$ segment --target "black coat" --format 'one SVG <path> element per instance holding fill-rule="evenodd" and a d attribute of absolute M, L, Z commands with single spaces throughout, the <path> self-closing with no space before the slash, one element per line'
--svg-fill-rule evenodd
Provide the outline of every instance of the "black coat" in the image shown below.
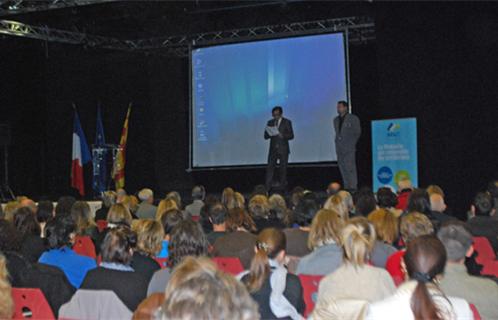
<path fill-rule="evenodd" d="M 270 154 L 273 153 L 282 154 L 286 154 L 290 153 L 289 143 L 288 141 L 293 139 L 294 135 L 292 126 L 292 122 L 288 119 L 282 117 L 279 129 L 281 136 L 275 136 L 271 137 L 265 130 L 264 135 L 265 140 L 270 139 Z M 275 126 L 277 120 L 273 119 L 267 122 L 267 126 Z"/>

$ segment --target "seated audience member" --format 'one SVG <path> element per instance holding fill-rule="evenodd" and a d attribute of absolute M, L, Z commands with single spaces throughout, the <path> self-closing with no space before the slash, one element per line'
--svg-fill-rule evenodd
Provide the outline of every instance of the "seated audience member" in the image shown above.
<path fill-rule="evenodd" d="M 318 211 L 320 209 L 318 201 L 316 194 L 310 191 L 304 191 L 302 196 L 300 197 L 298 202 L 294 210 L 293 214 L 296 225 L 310 225 L 315 215 Z"/>
<path fill-rule="evenodd" d="M 116 191 L 116 203 L 122 203 L 125 196 L 126 198 L 127 194 L 126 190 L 122 188 L 118 188 Z"/>
<path fill-rule="evenodd" d="M 164 199 L 159 202 L 156 213 L 156 220 L 159 220 L 162 215 L 166 212 L 170 211 L 171 210 L 180 210 L 178 207 L 176 202 L 172 199 Z"/>
<path fill-rule="evenodd" d="M 444 247 L 437 237 L 430 235 L 424 235 L 409 242 L 404 257 L 404 261 L 409 279 L 399 287 L 394 295 L 382 301 L 374 303 L 369 308 L 367 319 L 464 319 L 474 319 L 468 303 L 464 299 L 450 297 L 446 297 L 437 284 L 438 280 L 443 276 L 446 260 L 446 253 Z"/>
<path fill-rule="evenodd" d="M 377 203 L 378 207 L 382 209 L 386 209 L 390 211 L 397 217 L 398 217 L 402 214 L 402 210 L 398 209 L 396 209 L 396 207 L 398 203 L 398 199 L 395 193 L 388 187 L 382 187 L 380 188 L 379 188 L 376 195 Z"/>
<path fill-rule="evenodd" d="M 401 217 L 400 228 L 401 239 L 406 246 L 411 241 L 416 238 L 423 235 L 429 235 L 434 233 L 434 228 L 432 223 L 424 214 L 416 212 L 412 212 Z M 402 267 L 402 260 L 405 250 L 400 250 L 389 257 L 386 262 L 386 270 L 389 272 L 397 286 L 401 284 L 405 279 L 405 273 Z"/>
<path fill-rule="evenodd" d="M 498 309 L 496 305 L 498 298 L 498 287 L 497 283 L 489 279 L 468 275 L 465 265 L 465 258 L 471 256 L 473 250 L 471 233 L 465 229 L 463 225 L 455 223 L 456 224 L 447 224 L 440 229 L 437 235 L 445 247 L 447 256 L 447 261 L 444 276 L 439 284 L 441 289 L 448 295 L 462 298 L 475 305 L 483 319 L 498 319 Z"/>
<path fill-rule="evenodd" d="M 430 196 L 430 204 L 431 210 L 429 218 L 430 218 L 434 225 L 435 230 L 439 230 L 442 224 L 455 219 L 447 214 L 445 212 L 447 207 L 444 201 L 444 197 L 438 193 L 432 193 Z"/>
<path fill-rule="evenodd" d="M 39 260 L 40 263 L 51 265 L 60 268 L 65 274 L 70 283 L 76 288 L 79 288 L 84 278 L 88 271 L 96 267 L 96 263 L 94 259 L 84 256 L 77 255 L 71 248 L 74 240 L 75 232 L 75 225 L 70 216 L 64 217 L 62 216 L 48 222 L 46 229 L 46 236 L 50 250 L 47 251 L 42 254 Z"/>
<path fill-rule="evenodd" d="M 209 220 L 213 227 L 213 231 L 207 234 L 207 238 L 211 246 L 214 244 L 216 240 L 222 237 L 226 234 L 226 222 L 225 222 L 227 214 L 227 208 L 221 203 L 217 203 L 217 204 L 210 206 L 208 214 L 209 214 Z"/>
<path fill-rule="evenodd" d="M 204 205 L 204 200 L 206 193 L 204 186 L 200 185 L 196 185 L 192 190 L 192 198 L 193 202 L 185 207 L 185 211 L 191 216 L 193 217 L 197 217 L 200 215 L 200 211 L 201 209 Z"/>
<path fill-rule="evenodd" d="M 299 186 L 295 186 L 291 192 L 290 197 L 290 209 L 294 211 L 301 198 L 303 197 L 304 193 L 305 190 L 301 187 Z"/>
<path fill-rule="evenodd" d="M 370 261 L 375 266 L 385 268 L 388 257 L 395 253 L 398 250 L 392 246 L 393 242 L 398 238 L 398 220 L 392 212 L 386 209 L 377 209 L 368 215 L 367 219 L 375 228 L 377 238 L 372 252 Z"/>
<path fill-rule="evenodd" d="M 250 199 L 248 207 L 249 212 L 254 221 L 256 228 L 258 232 L 266 228 L 274 227 L 283 229 L 285 226 L 282 221 L 277 218 L 270 215 L 270 208 L 267 196 L 260 195 L 256 195 Z"/>
<path fill-rule="evenodd" d="M 14 216 L 14 214 L 20 206 L 19 202 L 15 201 L 10 201 L 8 202 L 7 202 L 4 209 L 3 210 L 4 215 L 4 219 L 10 222 L 13 222 Z"/>
<path fill-rule="evenodd" d="M 176 191 L 171 191 L 166 195 L 165 200 L 171 199 L 172 200 L 176 203 L 177 208 L 180 210 L 182 210 L 183 206 L 182 205 L 182 200 L 180 194 Z"/>
<path fill-rule="evenodd" d="M 338 193 L 341 189 L 341 184 L 338 182 L 331 182 L 327 187 L 326 192 L 328 197 L 330 197 Z"/>
<path fill-rule="evenodd" d="M 268 228 L 259 233 L 255 248 L 256 252 L 251 264 L 250 270 L 240 275 L 242 281 L 246 286 L 253 299 L 258 303 L 260 315 L 262 319 L 274 319 L 287 317 L 293 319 L 302 319 L 301 314 L 303 314 L 305 307 L 303 298 L 302 287 L 298 277 L 292 274 L 288 273 L 284 264 L 286 259 L 285 253 L 286 241 L 285 235 L 281 230 L 274 228 Z"/>
<path fill-rule="evenodd" d="M 213 205 L 220 202 L 216 196 L 214 195 L 207 195 L 204 202 L 205 202 L 204 206 L 201 208 L 199 221 L 203 230 L 205 234 L 209 234 L 212 230 L 212 225 L 210 221 L 209 220 L 209 208 Z"/>
<path fill-rule="evenodd" d="M 55 217 L 69 216 L 71 212 L 71 209 L 76 200 L 74 197 L 70 196 L 63 196 L 58 199 L 58 200 L 55 207 Z"/>
<path fill-rule="evenodd" d="M 124 304 L 128 307 L 130 311 L 134 311 L 142 300 L 146 298 L 147 280 L 145 276 L 137 272 L 130 266 L 133 256 L 133 248 L 136 244 L 137 238 L 135 233 L 125 226 L 120 226 L 108 232 L 102 244 L 102 262 L 99 267 L 88 272 L 81 286 L 81 289 L 94 290 L 109 290 L 114 292 Z"/>
<path fill-rule="evenodd" d="M 104 191 L 102 195 L 102 204 L 101 208 L 98 209 L 95 214 L 95 221 L 104 220 L 106 220 L 107 216 L 109 210 L 112 205 L 116 204 L 116 200 L 117 196 L 116 192 L 112 191 Z"/>
<path fill-rule="evenodd" d="M 166 289 L 164 302 L 160 310 L 159 316 L 163 319 L 236 319 L 245 320 L 260 319 L 257 304 L 252 300 L 245 287 L 238 281 L 230 275 L 218 270 L 215 264 L 207 258 L 197 258 L 187 257 L 174 271 Z"/>
<path fill-rule="evenodd" d="M 313 319 L 345 319 L 362 318 L 358 316 L 366 309 L 367 304 L 384 299 L 392 294 L 395 289 L 392 279 L 384 269 L 368 265 L 368 257 L 373 247 L 376 236 L 375 230 L 364 217 L 357 217 L 350 220 L 343 229 L 341 235 L 343 247 L 343 263 L 336 271 L 322 279 L 319 286 L 317 302 L 312 315 Z"/>
<path fill-rule="evenodd" d="M 402 179 L 397 183 L 398 187 L 398 193 L 397 197 L 398 203 L 395 208 L 398 209 L 402 211 L 402 212 L 406 210 L 407 208 L 408 203 L 408 199 L 413 189 L 411 182 L 409 179 Z"/>
<path fill-rule="evenodd" d="M 14 302 L 12 298 L 11 287 L 8 278 L 8 273 L 6 265 L 6 259 L 0 252 L 0 319 L 9 319 L 13 316 L 14 308 Z"/>
<path fill-rule="evenodd" d="M 45 239 L 45 232 L 44 232 L 46 224 L 49 220 L 53 218 L 54 214 L 54 207 L 52 201 L 44 200 L 38 202 L 38 209 L 36 215 L 37 220 L 40 226 L 41 232 L 41 237 Z"/>
<path fill-rule="evenodd" d="M 14 213 L 14 225 L 18 232 L 21 239 L 21 252 L 25 259 L 32 263 L 37 262 L 41 255 L 46 249 L 45 241 L 41 236 L 41 230 L 35 215 L 29 207 L 21 207 Z"/>
<path fill-rule="evenodd" d="M 426 189 L 426 190 L 429 195 L 429 197 L 434 194 L 440 195 L 444 200 L 445 195 L 444 192 L 440 186 L 436 185 L 429 185 Z"/>
<path fill-rule="evenodd" d="M 134 195 L 130 195 L 129 198 L 129 208 L 130 212 L 134 218 L 135 219 L 137 219 L 136 213 L 138 210 L 140 203 L 139 204 L 139 199 Z"/>
<path fill-rule="evenodd" d="M 131 227 L 132 222 L 133 218 L 129 210 L 125 205 L 121 203 L 114 204 L 109 209 L 107 217 L 107 225 L 105 229 L 100 232 L 97 238 L 95 245 L 96 253 L 98 254 L 100 253 L 101 245 L 108 231 L 119 226 L 126 226 Z"/>
<path fill-rule="evenodd" d="M 349 219 L 349 211 L 348 207 L 343 201 L 343 200 L 339 194 L 335 194 L 337 195 L 330 196 L 326 201 L 323 206 L 323 209 L 327 210 L 331 210 L 337 213 L 341 219 L 341 220 L 346 221 Z"/>
<path fill-rule="evenodd" d="M 245 207 L 245 197 L 239 192 L 235 192 L 235 197 L 234 208 L 240 208 L 244 209 Z"/>
<path fill-rule="evenodd" d="M 480 192 L 475 197 L 471 207 L 470 216 L 467 222 L 474 237 L 475 236 L 482 236 L 488 238 L 495 252 L 498 252 L 498 239 L 497 235 L 498 225 L 498 215 L 493 206 L 493 199 L 490 193 L 484 192 Z"/>
<path fill-rule="evenodd" d="M 254 255 L 254 248 L 256 240 L 256 236 L 250 232 L 255 232 L 255 225 L 251 218 L 244 209 L 238 208 L 234 208 L 228 212 L 226 219 L 226 224 L 227 234 L 214 241 L 212 255 L 219 257 L 238 257 L 246 270 L 250 267 L 250 263 Z"/>
<path fill-rule="evenodd" d="M 30 209 L 33 214 L 36 214 L 37 210 L 37 206 L 35 202 L 33 200 L 26 197 L 26 198 L 23 199 L 19 201 L 20 206 L 21 208 L 25 207 Z"/>
<path fill-rule="evenodd" d="M 154 258 L 160 251 L 162 246 L 162 242 L 164 238 L 164 231 L 160 221 L 145 219 L 147 220 L 139 220 L 134 224 L 132 229 L 137 235 L 137 244 L 134 249 L 131 267 L 138 273 L 144 276 L 148 283 L 154 273 L 162 267 L 158 263 Z"/>
<path fill-rule="evenodd" d="M 224 188 L 221 195 L 221 203 L 228 209 L 233 209 L 235 206 L 235 192 L 233 188 L 229 187 L 225 188 Z"/>
<path fill-rule="evenodd" d="M 320 275 L 328 275 L 337 269 L 342 263 L 343 252 L 340 243 L 340 234 L 344 226 L 344 222 L 335 211 L 322 209 L 317 213 L 313 219 L 308 239 L 308 247 L 313 251 L 309 254 L 301 258 L 298 264 L 296 274 Z"/>
<path fill-rule="evenodd" d="M 361 216 L 366 217 L 373 211 L 377 209 L 377 204 L 374 193 L 368 188 L 364 187 L 359 189 L 353 196 L 353 200 L 355 208 L 355 216 Z"/>
<path fill-rule="evenodd" d="M 414 212 L 418 212 L 423 214 L 430 218 L 430 214 L 431 210 L 430 201 L 429 195 L 425 189 L 416 188 L 410 193 L 406 210 L 407 213 Z"/>
<path fill-rule="evenodd" d="M 348 215 L 347 214 L 348 218 L 349 218 L 354 210 L 354 206 L 353 197 L 350 192 L 344 190 L 340 190 L 337 194 L 342 200 L 342 202 L 347 209 Z"/>
<path fill-rule="evenodd" d="M 173 230 L 171 236 L 171 240 L 169 244 L 169 250 L 168 267 L 155 272 L 149 283 L 147 291 L 147 295 L 151 295 L 153 293 L 164 292 L 170 278 L 172 270 L 187 256 L 206 256 L 208 253 L 208 241 L 200 225 L 196 222 L 189 220 L 182 220 Z"/>
<path fill-rule="evenodd" d="M 89 236 L 96 243 L 98 236 L 99 232 L 91 213 L 91 209 L 89 205 L 86 201 L 76 201 L 73 205 L 71 209 L 71 215 L 73 220 L 76 224 L 76 235 L 81 236 Z"/>
<path fill-rule="evenodd" d="M 161 250 L 157 256 L 159 258 L 168 258 L 168 244 L 170 240 L 172 230 L 179 222 L 183 220 L 183 216 L 180 210 L 174 209 L 164 213 L 160 218 L 159 222 L 160 221 L 163 228 L 164 234 L 164 238 L 162 241 Z"/>
<path fill-rule="evenodd" d="M 136 213 L 136 216 L 141 219 L 154 219 L 156 216 L 157 207 L 153 205 L 154 201 L 154 194 L 152 190 L 146 188 L 141 190 L 140 191 L 138 195 L 138 196 L 141 202 Z"/>
<path fill-rule="evenodd" d="M 292 215 L 290 211 L 287 207 L 286 201 L 285 201 L 284 197 L 279 194 L 273 194 L 268 199 L 270 211 L 270 216 L 277 219 L 283 223 L 287 227 L 291 226 L 292 220 Z"/>

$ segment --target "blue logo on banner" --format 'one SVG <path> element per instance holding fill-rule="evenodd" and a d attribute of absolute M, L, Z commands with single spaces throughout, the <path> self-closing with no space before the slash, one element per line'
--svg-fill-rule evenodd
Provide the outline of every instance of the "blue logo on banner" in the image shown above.
<path fill-rule="evenodd" d="M 387 135 L 390 137 L 394 137 L 399 135 L 399 132 L 401 127 L 399 123 L 396 123 L 392 122 L 392 124 L 391 122 L 387 128 Z"/>
<path fill-rule="evenodd" d="M 388 184 L 392 179 L 393 175 L 392 171 L 389 167 L 383 166 L 385 167 L 382 167 L 378 170 L 377 175 L 378 180 L 383 184 Z"/>

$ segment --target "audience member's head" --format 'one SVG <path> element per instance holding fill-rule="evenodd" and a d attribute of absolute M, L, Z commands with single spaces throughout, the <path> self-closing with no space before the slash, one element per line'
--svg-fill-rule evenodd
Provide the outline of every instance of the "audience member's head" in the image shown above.
<path fill-rule="evenodd" d="M 207 319 L 237 319 L 246 320 L 259 319 L 258 306 L 252 299 L 243 285 L 232 276 L 219 270 L 213 262 L 206 258 L 199 258 L 187 257 L 173 272 L 166 288 L 164 302 L 161 308 L 162 319 L 184 319 L 188 320 Z"/>
<path fill-rule="evenodd" d="M 318 201 L 315 193 L 306 190 L 303 194 L 294 210 L 293 216 L 294 220 L 298 225 L 303 226 L 308 226 L 311 222 L 316 213 L 319 209 Z"/>
<path fill-rule="evenodd" d="M 125 196 L 127 196 L 127 194 L 126 190 L 122 188 L 118 188 L 116 191 L 116 197 L 117 195 L 116 202 L 117 203 L 121 203 L 122 198 Z"/>
<path fill-rule="evenodd" d="M 451 223 L 446 225 L 445 225 L 438 231 L 437 235 L 445 247 L 447 256 L 448 262 L 455 263 L 464 263 L 466 257 L 472 256 L 473 249 L 472 244 L 473 242 L 472 235 L 463 225 L 455 223 Z"/>
<path fill-rule="evenodd" d="M 330 196 L 326 201 L 323 206 L 323 209 L 330 210 L 331 210 L 337 213 L 342 220 L 346 221 L 349 217 L 349 211 L 347 206 L 343 201 L 343 200 L 339 194 L 335 194 L 335 195 Z"/>
<path fill-rule="evenodd" d="M 103 192 L 102 197 L 102 201 L 103 207 L 108 208 L 109 208 L 116 203 L 117 197 L 117 193 L 111 190 L 109 191 L 107 191 Z"/>
<path fill-rule="evenodd" d="M 160 221 L 163 227 L 164 233 L 168 240 L 173 229 L 177 224 L 183 220 L 183 215 L 181 211 L 177 209 L 173 209 L 164 213 L 160 218 Z"/>
<path fill-rule="evenodd" d="M 70 196 L 63 196 L 58 199 L 55 209 L 55 215 L 56 217 L 63 216 L 69 216 L 71 213 L 71 209 L 76 200 L 74 197 Z"/>
<path fill-rule="evenodd" d="M 355 211 L 356 215 L 367 217 L 369 213 L 377 209 L 377 204 L 374 193 L 368 188 L 362 188 L 353 195 L 353 199 L 355 207 Z"/>
<path fill-rule="evenodd" d="M 182 208 L 182 200 L 180 194 L 176 191 L 172 191 L 168 193 L 165 198 L 166 200 L 171 199 L 176 203 L 177 208 L 181 210 Z"/>
<path fill-rule="evenodd" d="M 132 260 L 133 254 L 133 249 L 136 245 L 137 241 L 137 237 L 135 233 L 129 227 L 125 226 L 120 226 L 110 230 L 106 235 L 103 241 L 101 246 L 102 262 L 113 263 L 125 265 L 130 265 Z"/>
<path fill-rule="evenodd" d="M 169 254 L 168 263 L 171 268 L 173 268 L 183 260 L 186 256 L 206 256 L 208 252 L 208 247 L 209 243 L 199 223 L 189 220 L 182 220 L 172 231 L 169 243 Z"/>
<path fill-rule="evenodd" d="M 391 208 L 395 207 L 398 203 L 398 200 L 396 195 L 390 188 L 386 187 L 382 187 L 378 189 L 376 197 L 379 208 Z"/>
<path fill-rule="evenodd" d="M 36 219 L 35 214 L 29 207 L 21 207 L 15 212 L 14 216 L 14 220 L 13 222 L 15 227 L 19 233 L 21 237 L 26 237 L 30 235 L 40 236 L 41 230 L 39 225 Z"/>
<path fill-rule="evenodd" d="M 244 208 L 235 208 L 228 211 L 228 215 L 226 219 L 226 227 L 227 231 L 231 232 L 238 231 L 244 231 L 255 232 L 256 228 L 255 224 L 253 220 Z"/>
<path fill-rule="evenodd" d="M 284 197 L 279 194 L 275 193 L 276 194 L 271 195 L 269 199 L 269 201 L 270 213 L 281 221 L 286 225 L 289 226 L 291 223 L 292 218 L 291 220 L 290 210 L 288 210 L 286 202 L 284 198 Z"/>
<path fill-rule="evenodd" d="M 353 197 L 352 197 L 351 193 L 345 190 L 340 190 L 337 194 L 342 200 L 343 203 L 346 207 L 348 211 L 348 213 L 353 211 L 354 207 Z"/>
<path fill-rule="evenodd" d="M 218 203 L 211 206 L 210 206 L 208 214 L 209 214 L 209 219 L 212 224 L 218 226 L 225 225 L 225 221 L 228 214 L 228 210 L 222 203 Z"/>
<path fill-rule="evenodd" d="M 407 244 L 414 239 L 420 236 L 425 235 L 429 235 L 434 233 L 434 229 L 433 225 L 427 216 L 421 213 L 417 212 L 411 212 L 401 218 L 400 229 L 400 233 L 403 241 Z"/>
<path fill-rule="evenodd" d="M 11 287 L 8 278 L 7 263 L 6 259 L 3 254 L 0 253 L 0 319 L 11 319 L 14 309 L 14 302 L 12 298 Z"/>
<path fill-rule="evenodd" d="M 138 198 L 134 195 L 130 195 L 128 196 L 129 200 L 129 204 L 128 207 L 131 213 L 136 213 L 139 207 L 140 203 Z"/>
<path fill-rule="evenodd" d="M 425 214 L 430 214 L 431 209 L 429 196 L 426 190 L 424 189 L 417 188 L 412 191 L 408 199 L 407 210 L 407 212 L 419 212 Z"/>
<path fill-rule="evenodd" d="M 160 222 L 155 220 L 142 219 L 134 223 L 132 229 L 137 235 L 137 243 L 136 250 L 143 254 L 153 257 L 157 255 L 161 251 L 162 245 L 162 241 L 164 238 L 164 232 L 163 227 Z"/>
<path fill-rule="evenodd" d="M 290 199 L 290 203 L 292 208 L 295 209 L 295 208 L 304 194 L 305 189 L 299 186 L 297 186 L 292 189 Z"/>
<path fill-rule="evenodd" d="M 363 266 L 369 261 L 369 255 L 373 248 L 375 242 L 376 236 L 374 227 L 371 225 L 365 217 L 357 217 L 350 219 L 342 231 L 341 240 L 343 247 L 343 256 L 344 262 L 356 266 Z"/>
<path fill-rule="evenodd" d="M 36 216 L 39 223 L 45 223 L 54 216 L 54 207 L 52 201 L 44 200 L 38 202 L 38 207 Z"/>
<path fill-rule="evenodd" d="M 404 192 L 409 192 L 414 189 L 413 188 L 411 181 L 408 179 L 400 179 L 397 184 L 399 193 Z"/>
<path fill-rule="evenodd" d="M 267 228 L 260 232 L 257 238 L 255 250 L 257 251 L 251 262 L 249 277 L 246 286 L 250 292 L 255 292 L 261 289 L 263 284 L 270 274 L 270 259 L 277 263 L 282 264 L 285 258 L 286 238 L 285 234 L 281 230 L 274 228 Z"/>
<path fill-rule="evenodd" d="M 340 245 L 341 237 L 341 233 L 344 226 L 344 221 L 339 217 L 338 213 L 332 210 L 321 209 L 317 213 L 313 219 L 312 222 L 308 237 L 308 247 L 312 250 L 327 244 L 335 243 Z"/>
<path fill-rule="evenodd" d="M 131 226 L 132 221 L 132 217 L 130 212 L 126 206 L 120 203 L 113 205 L 109 209 L 107 217 L 108 226 L 111 227 L 119 225 L 122 225 Z"/>
<path fill-rule="evenodd" d="M 430 196 L 430 202 L 431 210 L 436 212 L 440 212 L 441 213 L 445 211 L 447 207 L 444 200 L 444 197 L 438 193 L 432 193 Z"/>
<path fill-rule="evenodd" d="M 493 199 L 490 193 L 486 192 L 478 192 L 473 201 L 473 204 L 471 208 L 473 214 L 477 216 L 490 216 L 494 214 L 495 213 L 493 205 Z"/>
<path fill-rule="evenodd" d="M 197 185 L 193 187 L 191 195 L 193 200 L 204 200 L 206 193 L 204 186 L 200 185 Z"/>
<path fill-rule="evenodd" d="M 234 196 L 235 198 L 234 204 L 234 208 L 245 208 L 245 197 L 239 192 L 235 192 Z"/>
<path fill-rule="evenodd" d="M 74 238 L 76 225 L 73 220 L 70 216 L 59 216 L 47 222 L 45 230 L 47 242 L 50 249 L 57 249 L 72 246 Z"/>
<path fill-rule="evenodd" d="M 438 310 L 438 306 L 433 300 L 428 290 L 428 285 L 431 284 L 431 290 L 439 290 L 434 281 L 436 277 L 443 274 L 446 262 L 446 252 L 444 247 L 440 240 L 433 235 L 423 235 L 409 242 L 404 257 L 404 263 L 408 275 L 410 279 L 417 281 L 417 285 L 412 295 L 410 304 L 415 319 L 441 319 L 442 315 L 440 310 Z"/>
<path fill-rule="evenodd" d="M 266 196 L 262 195 L 256 195 L 250 199 L 248 207 L 249 211 L 249 212 L 253 218 L 267 218 L 269 214 L 270 209 L 268 199 Z"/>
<path fill-rule="evenodd" d="M 27 198 L 25 198 L 19 202 L 20 206 L 21 207 L 25 207 L 29 208 L 32 212 L 36 214 L 37 210 L 37 206 L 35 202 L 31 199 Z"/>
<path fill-rule="evenodd" d="M 338 193 L 341 189 L 341 184 L 337 182 L 331 182 L 328 186 L 326 192 L 329 197 Z"/>
<path fill-rule="evenodd" d="M 156 219 L 160 219 L 160 218 L 164 213 L 169 211 L 172 210 L 180 210 L 180 209 L 177 204 L 173 199 L 164 199 L 159 202 L 156 212 Z"/>
<path fill-rule="evenodd" d="M 141 202 L 146 202 L 150 204 L 152 204 L 154 201 L 154 194 L 152 190 L 148 188 L 143 188 L 145 189 L 141 189 L 138 194 L 138 197 Z"/>
<path fill-rule="evenodd" d="M 4 209 L 4 218 L 8 221 L 12 222 L 14 217 L 14 214 L 18 208 L 20 208 L 19 202 L 15 201 L 8 201 Z"/>
<path fill-rule="evenodd" d="M 390 211 L 386 209 L 377 209 L 369 214 L 367 218 L 370 223 L 374 226 L 377 236 L 377 240 L 382 241 L 386 243 L 391 244 L 398 238 L 398 218 Z"/>
<path fill-rule="evenodd" d="M 440 186 L 436 185 L 429 185 L 426 189 L 426 190 L 429 195 L 430 196 L 434 194 L 437 194 L 444 198 L 445 196 L 444 192 Z"/>
<path fill-rule="evenodd" d="M 73 205 L 71 209 L 71 216 L 73 220 L 76 224 L 76 234 L 83 235 L 87 229 L 95 225 L 91 213 L 91 209 L 89 205 L 86 201 L 76 201 Z"/>
<path fill-rule="evenodd" d="M 235 192 L 233 188 L 229 187 L 223 189 L 221 197 L 221 202 L 226 208 L 231 209 L 235 207 Z"/>

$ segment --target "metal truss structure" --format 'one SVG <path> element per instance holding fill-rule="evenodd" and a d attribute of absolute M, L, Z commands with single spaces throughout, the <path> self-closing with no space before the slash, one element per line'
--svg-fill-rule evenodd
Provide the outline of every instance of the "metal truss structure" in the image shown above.
<path fill-rule="evenodd" d="M 170 55 L 187 56 L 191 47 L 222 43 L 246 41 L 309 34 L 336 32 L 342 31 L 347 32 L 350 45 L 363 44 L 375 40 L 375 25 L 372 17 L 347 17 L 331 19 L 265 26 L 200 33 L 188 35 L 175 35 L 166 37 L 132 40 L 123 40 L 115 38 L 61 30 L 44 27 L 27 25 L 16 21 L 0 20 L 0 34 L 31 38 L 40 40 L 74 44 L 80 44 L 97 48 L 102 48 L 118 50 L 146 52 L 159 52 Z"/>
<path fill-rule="evenodd" d="M 115 1 L 117 0 L 0 0 L 0 16 L 5 16 L 35 12 L 66 8 L 83 6 L 97 4 L 102 4 L 102 3 Z"/>

